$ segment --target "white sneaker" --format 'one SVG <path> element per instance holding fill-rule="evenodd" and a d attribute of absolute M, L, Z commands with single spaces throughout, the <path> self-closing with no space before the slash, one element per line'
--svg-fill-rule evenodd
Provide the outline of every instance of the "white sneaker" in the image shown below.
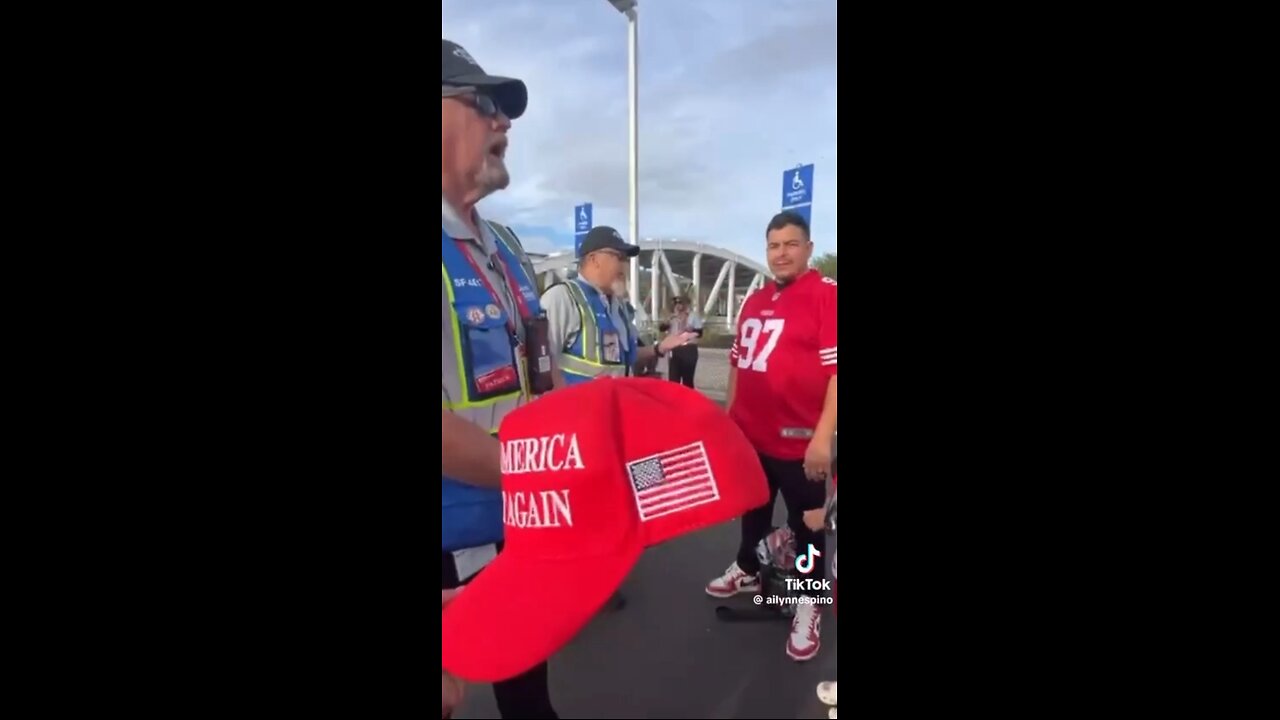
<path fill-rule="evenodd" d="M 817 696 L 824 705 L 837 706 L 837 681 L 824 682 L 819 683 L 817 687 Z"/>
<path fill-rule="evenodd" d="M 821 616 L 817 606 L 810 604 L 796 605 L 796 612 L 793 618 L 791 633 L 786 646 L 787 655 L 793 659 L 800 662 L 812 659 L 818 652 L 820 648 L 820 626 Z"/>
<path fill-rule="evenodd" d="M 712 580 L 706 587 L 706 593 L 711 596 L 719 598 L 726 598 L 740 593 L 757 592 L 761 589 L 760 582 L 757 576 L 746 573 L 735 562 L 726 570 L 724 574 Z"/>

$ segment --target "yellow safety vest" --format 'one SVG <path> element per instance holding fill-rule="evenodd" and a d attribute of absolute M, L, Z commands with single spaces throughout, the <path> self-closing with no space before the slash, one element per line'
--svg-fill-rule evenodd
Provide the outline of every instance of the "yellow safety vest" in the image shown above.
<path fill-rule="evenodd" d="M 635 356 L 635 338 L 631 328 L 625 328 L 629 347 L 619 349 L 622 359 L 618 362 L 609 362 L 601 356 L 604 340 L 603 334 L 608 332 L 619 333 L 618 329 L 614 327 L 606 306 L 596 295 L 589 298 L 578 280 L 570 280 L 564 284 L 570 296 L 578 308 L 581 320 L 579 333 L 569 347 L 563 348 L 560 357 L 560 368 L 567 384 L 573 384 L 602 376 L 626 376 Z"/>

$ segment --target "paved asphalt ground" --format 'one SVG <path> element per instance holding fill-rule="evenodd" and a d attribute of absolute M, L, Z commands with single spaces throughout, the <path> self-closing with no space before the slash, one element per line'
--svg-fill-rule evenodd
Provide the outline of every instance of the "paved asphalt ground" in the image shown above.
<path fill-rule="evenodd" d="M 836 677 L 837 625 L 830 606 L 823 606 L 822 648 L 816 659 L 798 664 L 784 654 L 790 621 L 727 623 L 716 619 L 714 609 L 721 604 L 752 608 L 750 594 L 725 601 L 708 597 L 702 588 L 735 559 L 740 524 L 735 521 L 648 550 L 621 588 L 627 604 L 619 610 L 605 610 L 550 661 L 551 700 L 562 718 L 826 718 L 828 709 L 815 697 L 816 684 Z M 727 374 L 727 351 L 703 349 L 694 384 L 712 398 L 722 401 Z M 454 718 L 499 718 L 489 685 L 469 686 L 467 700 Z M 779 498 L 775 511 L 775 526 L 785 524 L 784 505 Z"/>
<path fill-rule="evenodd" d="M 700 348 L 698 364 L 695 373 L 695 387 L 711 398 L 723 403 L 726 397 L 728 378 L 728 349 L 718 349 Z M 661 360 L 659 370 L 666 376 L 666 360 Z"/>

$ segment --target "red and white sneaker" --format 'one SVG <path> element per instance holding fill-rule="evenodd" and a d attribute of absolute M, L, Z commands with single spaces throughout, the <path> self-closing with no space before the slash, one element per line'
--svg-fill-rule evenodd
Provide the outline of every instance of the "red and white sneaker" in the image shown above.
<path fill-rule="evenodd" d="M 706 587 L 706 593 L 712 597 L 725 598 L 741 593 L 758 592 L 761 586 L 758 576 L 749 574 L 742 570 L 735 561 L 721 576 L 712 580 Z"/>
<path fill-rule="evenodd" d="M 806 661 L 813 658 L 818 652 L 820 648 L 820 626 L 821 618 L 818 607 L 812 604 L 802 604 L 796 606 L 796 612 L 793 618 L 791 633 L 787 643 L 786 650 L 787 655 L 798 662 Z"/>

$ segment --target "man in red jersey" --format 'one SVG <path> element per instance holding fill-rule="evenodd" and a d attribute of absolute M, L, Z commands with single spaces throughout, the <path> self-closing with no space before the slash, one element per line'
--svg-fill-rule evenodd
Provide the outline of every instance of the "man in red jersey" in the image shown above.
<path fill-rule="evenodd" d="M 705 588 L 714 597 L 760 592 L 759 565 L 755 552 L 756 544 L 769 532 L 776 495 L 781 493 L 788 509 L 788 524 L 796 537 L 797 568 L 802 574 L 799 593 L 815 597 L 829 595 L 830 587 L 825 578 L 825 535 L 807 527 L 803 520 L 804 512 L 825 507 L 827 481 L 833 474 L 833 448 L 837 417 L 837 283 L 807 266 L 813 250 L 805 218 L 789 211 L 775 215 L 767 227 L 767 260 L 775 279 L 747 298 L 740 313 L 736 337 L 729 356 L 728 411 L 759 454 L 770 485 L 770 501 L 743 516 L 737 561 Z M 820 647 L 820 612 L 817 604 L 798 604 L 785 652 L 797 662 L 814 658 Z"/>

